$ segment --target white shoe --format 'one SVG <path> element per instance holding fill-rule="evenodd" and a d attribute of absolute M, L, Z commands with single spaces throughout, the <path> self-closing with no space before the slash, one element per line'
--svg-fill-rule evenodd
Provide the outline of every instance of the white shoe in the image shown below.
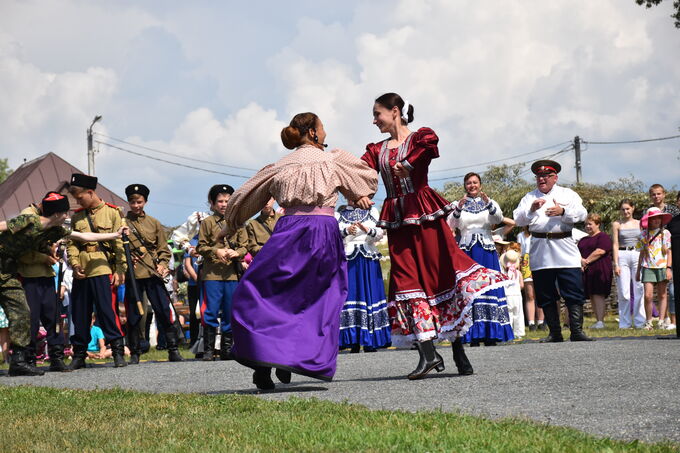
<path fill-rule="evenodd" d="M 605 324 L 601 321 L 597 321 L 597 322 L 593 324 L 590 328 L 593 329 L 601 329 L 605 328 Z"/>
<path fill-rule="evenodd" d="M 653 330 L 653 326 L 651 321 L 646 321 L 642 329 L 650 331 Z"/>
<path fill-rule="evenodd" d="M 665 324 L 664 327 L 665 330 L 674 330 L 676 329 L 676 325 L 669 322 Z"/>
<path fill-rule="evenodd" d="M 666 325 L 665 321 L 659 320 L 656 328 L 662 330 L 664 330 Z"/>

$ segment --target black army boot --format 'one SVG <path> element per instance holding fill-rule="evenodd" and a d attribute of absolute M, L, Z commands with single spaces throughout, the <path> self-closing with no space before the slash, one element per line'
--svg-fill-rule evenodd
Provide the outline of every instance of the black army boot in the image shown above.
<path fill-rule="evenodd" d="M 24 350 L 25 355 L 25 359 L 28 364 L 33 367 L 37 366 L 36 354 L 36 350 L 35 345 L 33 345 L 29 344 Z"/>
<path fill-rule="evenodd" d="M 465 353 L 463 344 L 460 337 L 452 342 L 453 358 L 457 368 L 460 375 L 472 375 L 474 371 L 472 366 L 467 357 Z"/>
<path fill-rule="evenodd" d="M 420 359 L 416 369 L 408 375 L 408 379 L 415 380 L 424 378 L 431 370 L 435 369 L 439 372 L 444 371 L 445 368 L 443 359 L 436 351 L 434 344 L 432 340 L 425 341 L 416 343 L 419 351 Z"/>
<path fill-rule="evenodd" d="M 548 336 L 540 340 L 541 343 L 558 342 L 562 342 L 564 341 L 561 330 L 561 325 L 558 304 L 554 302 L 542 307 L 544 314 L 545 322 L 548 326 L 549 332 Z"/>
<path fill-rule="evenodd" d="M 234 358 L 231 351 L 233 344 L 233 336 L 232 332 L 221 332 L 220 351 L 220 360 L 233 360 Z"/>
<path fill-rule="evenodd" d="M 165 331 L 165 333 L 168 351 L 168 362 L 179 362 L 183 361 L 183 357 L 181 355 L 179 351 L 179 344 L 177 332 L 173 325 Z"/>
<path fill-rule="evenodd" d="M 31 365 L 30 364 L 27 359 L 28 348 L 18 346 L 14 343 L 11 347 L 12 353 L 10 357 L 10 361 L 8 373 L 9 376 L 43 376 L 45 372 Z"/>
<path fill-rule="evenodd" d="M 203 330 L 204 340 L 204 352 L 202 360 L 205 361 L 213 361 L 214 359 L 215 348 L 216 334 L 216 327 L 206 325 Z"/>
<path fill-rule="evenodd" d="M 259 390 L 270 390 L 275 389 L 275 385 L 271 377 L 271 368 L 267 367 L 256 367 L 253 376 L 253 382 Z"/>
<path fill-rule="evenodd" d="M 68 368 L 72 371 L 87 367 L 85 362 L 87 355 L 86 350 L 86 346 L 82 346 L 74 345 L 73 350 L 72 360 Z"/>
<path fill-rule="evenodd" d="M 123 367 L 128 365 L 125 359 L 124 350 L 124 345 L 123 338 L 118 338 L 110 342 L 112 354 L 114 362 L 114 367 Z"/>
<path fill-rule="evenodd" d="M 50 365 L 47 371 L 53 371 L 60 372 L 71 371 L 64 362 L 64 344 L 54 345 L 49 346 L 49 355 Z"/>
<path fill-rule="evenodd" d="M 140 336 L 139 325 L 135 326 L 128 326 L 128 331 L 126 337 L 128 347 L 130 351 L 130 355 L 129 364 L 132 365 L 139 364 L 141 353 L 142 355 L 140 340 Z"/>
<path fill-rule="evenodd" d="M 583 305 L 571 305 L 567 306 L 569 317 L 569 325 L 571 333 L 570 336 L 570 341 L 594 341 L 594 339 L 586 336 L 582 329 L 583 323 Z"/>

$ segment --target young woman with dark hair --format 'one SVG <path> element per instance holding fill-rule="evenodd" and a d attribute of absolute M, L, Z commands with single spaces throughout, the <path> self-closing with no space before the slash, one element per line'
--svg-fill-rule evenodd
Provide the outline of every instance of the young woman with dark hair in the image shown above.
<path fill-rule="evenodd" d="M 446 217 L 454 208 L 454 204 L 444 199 L 428 186 L 428 168 L 431 160 L 439 157 L 437 134 L 430 128 L 421 128 L 413 133 L 407 126 L 413 119 L 414 107 L 395 93 L 388 93 L 376 98 L 373 107 L 373 122 L 382 133 L 388 133 L 390 137 L 378 143 L 369 143 L 362 159 L 381 174 L 388 194 L 377 225 L 387 230 L 391 263 L 388 308 L 392 324 L 392 340 L 395 345 L 410 345 L 416 342 L 420 355 L 420 360 L 415 370 L 408 375 L 408 379 L 421 379 L 432 370 L 444 371 L 444 361 L 435 349 L 434 340 L 450 339 L 453 345 L 453 357 L 460 374 L 466 375 L 474 373 L 472 367 L 464 352 L 461 338 L 471 325 L 470 302 L 481 294 L 505 284 L 505 278 L 498 272 L 487 269 L 476 263 L 458 248 L 451 230 L 446 223 Z"/>
<path fill-rule="evenodd" d="M 270 376 L 272 367 L 276 368 L 276 376 L 283 383 L 290 382 L 292 372 L 327 381 L 331 380 L 335 372 L 339 338 L 340 311 L 347 297 L 347 265 L 344 246 L 334 214 L 338 191 L 362 209 L 369 209 L 372 204 L 370 200 L 377 188 L 377 179 L 374 172 L 362 161 L 348 152 L 336 149 L 329 152 L 324 151 L 326 134 L 321 120 L 314 113 L 300 113 L 280 132 L 284 147 L 295 150 L 274 164 L 266 166 L 234 193 L 227 206 L 225 233 L 232 231 L 262 209 L 272 196 L 285 211 L 285 215 L 278 220 L 271 236 L 244 275 L 234 295 L 232 326 L 234 335 L 234 357 L 242 364 L 254 369 L 253 382 L 260 389 L 271 389 L 275 386 Z"/>

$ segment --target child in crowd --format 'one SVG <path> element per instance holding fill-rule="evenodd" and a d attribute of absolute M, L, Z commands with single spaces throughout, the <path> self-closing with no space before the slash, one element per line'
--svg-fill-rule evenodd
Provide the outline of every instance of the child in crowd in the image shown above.
<path fill-rule="evenodd" d="M 87 357 L 90 359 L 104 359 L 113 357 L 111 349 L 107 349 L 104 334 L 101 328 L 96 325 L 96 316 L 93 314 L 91 325 L 91 340 L 87 347 Z M 124 348 L 124 354 L 129 357 L 130 351 L 126 345 Z"/>
<path fill-rule="evenodd" d="M 671 214 L 662 212 L 659 208 L 651 207 L 640 221 L 642 230 L 635 248 L 640 251 L 639 263 L 636 277 L 636 281 L 642 281 L 644 285 L 644 292 L 646 319 L 644 329 L 649 330 L 653 329 L 652 322 L 653 297 L 655 287 L 659 298 L 659 322 L 657 327 L 663 329 L 665 325 L 664 321 L 667 309 L 667 290 L 668 282 L 672 277 L 671 235 L 669 231 L 663 228 L 671 219 Z"/>
<path fill-rule="evenodd" d="M 513 330 L 513 333 L 516 338 L 524 337 L 525 333 L 523 302 L 522 295 L 522 291 L 524 284 L 520 269 L 521 257 L 518 250 L 519 244 L 515 243 L 511 243 L 507 248 L 506 252 L 502 255 L 500 259 L 503 272 L 513 284 L 506 288 L 506 295 L 510 319 L 510 324 Z"/>

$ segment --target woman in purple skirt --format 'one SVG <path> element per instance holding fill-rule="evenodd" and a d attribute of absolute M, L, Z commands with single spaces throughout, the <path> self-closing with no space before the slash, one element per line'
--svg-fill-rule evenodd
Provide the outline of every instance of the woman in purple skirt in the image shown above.
<path fill-rule="evenodd" d="M 274 389 L 270 368 L 276 368 L 277 378 L 284 383 L 290 383 L 291 372 L 327 381 L 331 381 L 335 372 L 338 349 L 340 312 L 347 296 L 347 274 L 344 246 L 334 215 L 334 210 L 339 192 L 362 208 L 368 209 L 377 187 L 377 178 L 374 171 L 358 158 L 343 150 L 324 151 L 326 134 L 319 118 L 314 113 L 300 113 L 280 132 L 284 147 L 295 150 L 275 163 L 265 167 L 232 195 L 225 214 L 226 226 L 223 234 L 233 231 L 262 209 L 272 196 L 286 213 L 277 223 L 272 235 L 243 276 L 233 296 L 232 313 L 232 327 L 234 338 L 233 355 L 238 362 L 254 369 L 253 381 L 258 389 Z"/>

